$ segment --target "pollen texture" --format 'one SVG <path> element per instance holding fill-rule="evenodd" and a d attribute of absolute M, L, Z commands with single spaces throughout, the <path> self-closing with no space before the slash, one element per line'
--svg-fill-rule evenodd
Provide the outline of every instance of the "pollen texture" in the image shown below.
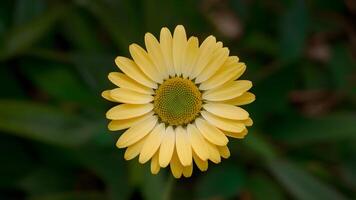
<path fill-rule="evenodd" d="M 178 77 L 173 77 L 163 82 L 156 91 L 154 102 L 154 111 L 159 117 L 161 121 L 169 125 L 184 125 L 189 123 L 197 117 L 200 112 L 202 105 L 202 97 L 201 93 L 195 84 L 191 80 Z"/>

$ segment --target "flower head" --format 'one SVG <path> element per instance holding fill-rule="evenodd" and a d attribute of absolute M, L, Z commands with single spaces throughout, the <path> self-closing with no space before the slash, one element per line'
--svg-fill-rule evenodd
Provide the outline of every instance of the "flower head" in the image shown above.
<path fill-rule="evenodd" d="M 122 72 L 111 72 L 107 78 L 119 88 L 103 91 L 102 96 L 109 101 L 121 103 L 108 111 L 105 116 L 112 121 L 108 125 L 109 130 L 114 131 L 127 129 L 119 138 L 116 145 L 119 148 L 126 148 L 125 159 L 129 160 L 139 156 L 139 163 L 151 162 L 151 172 L 156 175 L 160 169 L 170 165 L 173 176 L 177 178 L 182 176 L 191 177 L 194 162 L 201 171 L 206 171 L 208 167 L 208 160 L 214 163 L 220 163 L 222 158 L 228 158 L 230 154 L 228 147 L 228 137 L 243 138 L 247 133 L 246 127 L 253 124 L 248 112 L 238 106 L 251 103 L 256 97 L 248 91 L 253 85 L 249 80 L 236 80 L 244 73 L 246 66 L 235 56 L 229 56 L 229 50 L 225 47 L 212 36 L 207 37 L 200 45 L 197 38 L 193 36 L 188 39 L 183 25 L 178 25 L 175 29 L 173 34 L 166 28 L 161 29 L 159 41 L 150 33 L 145 34 L 146 50 L 136 44 L 132 44 L 129 48 L 132 59 L 119 56 L 114 60 Z"/>

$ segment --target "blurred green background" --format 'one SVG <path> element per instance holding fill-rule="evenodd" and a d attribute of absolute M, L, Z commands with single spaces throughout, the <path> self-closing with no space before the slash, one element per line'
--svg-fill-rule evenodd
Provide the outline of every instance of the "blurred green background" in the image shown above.
<path fill-rule="evenodd" d="M 100 200 L 143 199 L 152 200 L 181 199 L 233 199 L 254 200 L 277 199 L 356 199 L 356 194 L 356 32 L 356 2 L 352 0 L 289 0 L 273 1 L 251 0 L 207 0 L 193 1 L 171 0 L 56 0 L 1 0 L 0 8 L 0 199 L 63 200 Z M 158 36 L 161 26 L 167 26 L 172 30 L 179 23 L 186 27 L 188 35 L 197 35 L 201 41 L 211 33 L 231 49 L 231 54 L 239 56 L 247 65 L 247 72 L 242 78 L 252 80 L 254 84 L 252 91 L 258 99 L 247 108 L 255 122 L 245 140 L 230 140 L 229 146 L 233 156 L 218 165 L 210 164 L 207 173 L 198 172 L 197 167 L 192 178 L 174 180 L 168 169 L 162 170 L 156 177 L 150 174 L 149 166 L 137 164 L 137 160 L 126 162 L 123 158 L 124 151 L 115 148 L 115 141 L 121 132 L 110 133 L 106 128 L 105 112 L 112 104 L 102 99 L 99 94 L 105 89 L 114 88 L 107 79 L 108 72 L 119 70 L 114 64 L 114 58 L 118 55 L 128 56 L 128 44 L 135 42 L 142 45 L 144 33 L 149 31 Z"/>

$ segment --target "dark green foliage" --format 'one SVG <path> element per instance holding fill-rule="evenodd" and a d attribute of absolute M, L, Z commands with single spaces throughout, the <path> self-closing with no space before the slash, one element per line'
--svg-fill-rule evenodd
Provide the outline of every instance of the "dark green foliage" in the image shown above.
<path fill-rule="evenodd" d="M 259 0 L 194 1 L 176 0 L 68 0 L 64 1 L 26 0 L 2 0 L 0 7 L 0 199 L 61 200 L 115 200 L 138 199 L 157 200 L 180 199 L 303 199 L 356 199 L 356 105 L 355 18 L 356 14 L 354 1 L 324 0 L 307 1 L 303 0 L 265 1 Z M 252 92 L 256 94 L 256 101 L 246 107 L 255 123 L 244 140 L 230 140 L 231 157 L 218 165 L 209 163 L 209 171 L 202 173 L 195 166 L 192 178 L 188 179 L 173 180 L 168 169 L 162 169 L 158 176 L 151 175 L 148 165 L 137 164 L 137 160 L 126 162 L 123 158 L 124 151 L 116 148 L 115 143 L 121 132 L 110 133 L 106 128 L 105 111 L 112 105 L 99 97 L 102 90 L 115 87 L 107 81 L 107 73 L 118 70 L 114 63 L 115 55 L 128 56 L 128 45 L 134 42 L 142 45 L 145 32 L 151 32 L 157 36 L 161 27 L 166 26 L 172 30 L 178 24 L 184 24 L 189 35 L 196 35 L 200 41 L 212 33 L 229 48 L 232 55 L 238 55 L 247 65 L 247 73 L 241 78 L 252 80 L 254 84 Z"/>

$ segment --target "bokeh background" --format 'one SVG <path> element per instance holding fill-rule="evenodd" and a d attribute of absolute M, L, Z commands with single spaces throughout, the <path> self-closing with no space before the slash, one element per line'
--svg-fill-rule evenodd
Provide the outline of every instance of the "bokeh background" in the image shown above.
<path fill-rule="evenodd" d="M 251 0 L 201 0 L 197 1 L 167 0 L 1 0 L 0 8 L 0 199 L 61 200 L 109 200 L 222 199 L 264 200 L 269 199 L 356 199 L 356 32 L 356 2 L 352 0 L 289 0 L 273 1 Z M 247 73 L 241 78 L 253 80 L 254 86 L 252 91 L 258 97 L 254 103 L 245 107 L 250 113 L 255 122 L 245 140 L 230 140 L 231 157 L 218 165 L 210 164 L 208 172 L 202 173 L 195 170 L 193 178 L 174 180 L 166 168 L 156 176 L 150 174 L 149 166 L 137 164 L 137 159 L 129 162 L 123 160 L 123 151 L 115 148 L 115 142 L 121 132 L 110 133 L 106 128 L 105 111 L 113 105 L 99 97 L 102 90 L 114 87 L 107 79 L 108 72 L 119 70 L 114 64 L 114 58 L 118 55 L 128 56 L 128 45 L 134 42 L 143 45 L 144 32 L 152 32 L 157 36 L 161 27 L 166 26 L 172 30 L 178 24 L 184 24 L 189 35 L 196 35 L 201 40 L 212 33 L 231 49 L 231 54 L 239 56 L 247 65 Z"/>

